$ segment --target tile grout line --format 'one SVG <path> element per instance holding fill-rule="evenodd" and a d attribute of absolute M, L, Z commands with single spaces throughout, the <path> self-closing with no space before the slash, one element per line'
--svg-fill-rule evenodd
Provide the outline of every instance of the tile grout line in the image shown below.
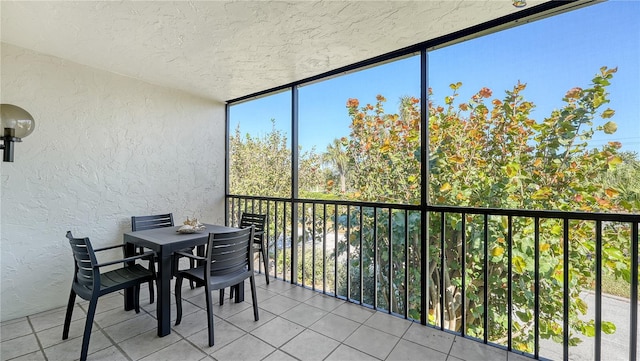
<path fill-rule="evenodd" d="M 27 320 L 27 321 L 38 344 L 39 349 L 43 356 L 45 360 L 46 361 L 48 361 L 48 358 L 45 352 L 44 353 L 44 348 L 39 338 L 31 321 L 31 316 L 26 316 Z M 21 356 L 25 356 L 26 354 L 24 355 L 19 355 Z"/>
<path fill-rule="evenodd" d="M 133 361 L 120 347 L 117 342 L 115 342 L 99 324 L 95 320 L 95 313 L 94 315 L 94 319 L 92 322 L 92 334 L 96 328 L 108 339 L 112 346 L 113 346 L 121 352 L 125 357 L 129 361 Z M 89 353 L 89 348 L 91 343 L 89 340 L 89 345 L 87 351 L 87 356 L 95 354 L 99 352 L 107 349 L 108 347 L 98 350 L 92 353 Z M 87 311 L 79 303 L 75 303 L 83 310 L 85 314 L 85 319 L 86 321 Z M 82 335 L 77 338 L 84 338 L 84 331 Z M 96 311 L 97 309 L 97 303 L 96 305 Z M 122 321 L 118 323 L 125 322 Z M 114 325 L 110 325 L 109 327 Z"/>

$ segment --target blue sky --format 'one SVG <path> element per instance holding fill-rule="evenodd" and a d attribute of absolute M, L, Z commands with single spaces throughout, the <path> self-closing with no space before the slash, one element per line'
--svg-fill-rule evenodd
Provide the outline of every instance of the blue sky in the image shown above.
<path fill-rule="evenodd" d="M 618 124 L 618 131 L 611 135 L 595 135 L 589 145 L 598 146 L 615 139 L 623 144 L 623 149 L 640 153 L 640 20 L 640 1 L 614 0 L 538 21 L 429 52 L 429 86 L 433 88 L 436 103 L 442 103 L 444 96 L 450 95 L 449 83 L 463 82 L 458 101 L 466 100 L 483 86 L 493 89 L 493 97 L 502 98 L 505 90 L 510 89 L 519 81 L 528 84 L 523 96 L 537 105 L 531 117 L 539 121 L 564 104 L 561 100 L 566 91 L 576 86 L 586 88 L 602 66 L 618 69 L 609 88 L 611 102 L 607 106 L 617 111 L 612 120 Z M 358 98 L 361 104 L 374 103 L 377 94 L 383 94 L 388 100 L 385 107 L 388 112 L 396 112 L 399 98 L 406 95 L 419 96 L 419 55 L 305 86 L 299 88 L 300 144 L 306 151 L 315 145 L 317 151 L 322 152 L 333 139 L 349 135 L 349 120 L 345 105 L 348 98 Z M 242 133 L 264 134 L 271 129 L 271 118 L 275 119 L 277 128 L 289 134 L 291 96 L 287 92 L 232 106 L 230 119 L 232 131 L 240 123 Z"/>

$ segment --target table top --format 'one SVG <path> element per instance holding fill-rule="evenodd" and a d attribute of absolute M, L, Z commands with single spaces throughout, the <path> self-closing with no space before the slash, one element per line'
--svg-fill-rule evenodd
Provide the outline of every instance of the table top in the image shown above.
<path fill-rule="evenodd" d="M 133 244 L 151 249 L 157 252 L 161 250 L 170 252 L 194 246 L 206 244 L 210 233 L 225 233 L 237 231 L 238 228 L 229 227 L 218 225 L 208 224 L 204 224 L 205 230 L 194 233 L 179 233 L 177 230 L 182 226 L 155 228 L 146 230 L 124 233 L 124 242 Z"/>

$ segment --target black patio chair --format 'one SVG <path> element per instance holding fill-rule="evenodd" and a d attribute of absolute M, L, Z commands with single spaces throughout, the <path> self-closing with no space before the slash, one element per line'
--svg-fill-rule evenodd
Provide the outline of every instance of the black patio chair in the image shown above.
<path fill-rule="evenodd" d="M 137 263 L 131 263 L 138 259 L 153 259 L 155 253 L 150 251 L 130 257 L 99 263 L 96 257 L 97 252 L 119 248 L 124 248 L 124 244 L 101 248 L 93 249 L 89 238 L 74 238 L 69 230 L 66 235 L 72 248 L 74 259 L 74 275 L 65 317 L 62 340 L 68 339 L 69 330 L 76 296 L 89 301 L 81 351 L 80 360 L 85 361 L 87 357 L 89 342 L 98 299 L 101 296 L 127 288 L 134 287 L 134 294 L 135 312 L 140 313 L 139 300 L 140 284 L 147 282 L 151 282 L 156 279 L 154 263 L 150 262 L 151 269 L 148 269 Z M 116 269 L 102 273 L 101 267 L 116 265 L 122 263 L 123 267 Z"/>
<path fill-rule="evenodd" d="M 239 227 L 243 229 L 254 225 L 254 238 L 253 243 L 254 251 L 260 253 L 258 257 L 262 256 L 266 281 L 269 285 L 269 279 L 268 262 L 267 249 L 264 243 L 264 231 L 266 219 L 266 215 L 262 214 L 248 213 L 242 213 Z M 224 302 L 224 289 L 220 289 L 220 301 L 221 306 Z M 234 293 L 237 287 L 230 287 L 230 298 L 234 298 Z"/>
<path fill-rule="evenodd" d="M 184 278 L 204 283 L 208 320 L 209 346 L 214 346 L 214 324 L 213 307 L 211 295 L 212 291 L 235 285 L 249 278 L 251 287 L 254 316 L 255 321 L 259 320 L 257 299 L 253 265 L 253 252 L 254 226 L 248 228 L 228 233 L 210 233 L 206 251 L 206 257 L 194 256 L 185 252 L 183 256 L 205 261 L 205 264 L 198 267 L 179 271 L 176 278 L 175 288 L 177 316 L 175 325 L 180 325 L 182 316 L 182 308 L 181 285 Z"/>
<path fill-rule="evenodd" d="M 138 231 L 158 228 L 167 227 L 174 227 L 174 222 L 172 212 L 167 214 L 162 214 L 143 216 L 131 216 L 131 231 Z M 177 271 L 179 258 L 174 255 L 172 258 L 172 264 L 173 276 Z M 149 282 L 150 303 L 154 303 L 154 292 L 153 283 Z M 193 253 L 193 248 L 182 249 L 181 251 Z M 190 267 L 194 268 L 194 261 L 190 259 Z M 143 247 L 139 247 L 139 251 L 141 254 L 144 250 Z M 195 285 L 191 283 L 191 289 L 195 289 Z"/>

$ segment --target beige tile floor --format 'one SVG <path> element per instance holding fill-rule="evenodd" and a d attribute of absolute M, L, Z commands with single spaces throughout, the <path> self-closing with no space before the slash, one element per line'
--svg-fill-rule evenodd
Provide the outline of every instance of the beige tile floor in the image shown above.
<path fill-rule="evenodd" d="M 89 348 L 89 360 L 183 360 L 403 360 L 530 360 L 525 357 L 360 306 L 274 279 L 267 285 L 263 276 L 256 277 L 260 320 L 254 322 L 251 304 L 250 289 L 247 284 L 245 302 L 237 304 L 227 301 L 220 307 L 215 292 L 215 346 L 208 347 L 206 312 L 203 289 L 190 290 L 187 282 L 183 291 L 183 320 L 179 326 L 173 326 L 171 334 L 161 338 L 156 335 L 155 304 L 148 304 L 148 292 L 146 288 L 141 291 L 141 312 L 123 311 L 123 295 L 118 293 L 100 298 Z M 68 341 L 61 339 L 65 307 L 1 323 L 1 341 L 0 352 L 1 360 L 74 360 L 79 358 L 85 317 L 88 303 L 84 300 L 76 305 Z M 175 318 L 175 304 L 172 309 L 172 325 Z"/>

